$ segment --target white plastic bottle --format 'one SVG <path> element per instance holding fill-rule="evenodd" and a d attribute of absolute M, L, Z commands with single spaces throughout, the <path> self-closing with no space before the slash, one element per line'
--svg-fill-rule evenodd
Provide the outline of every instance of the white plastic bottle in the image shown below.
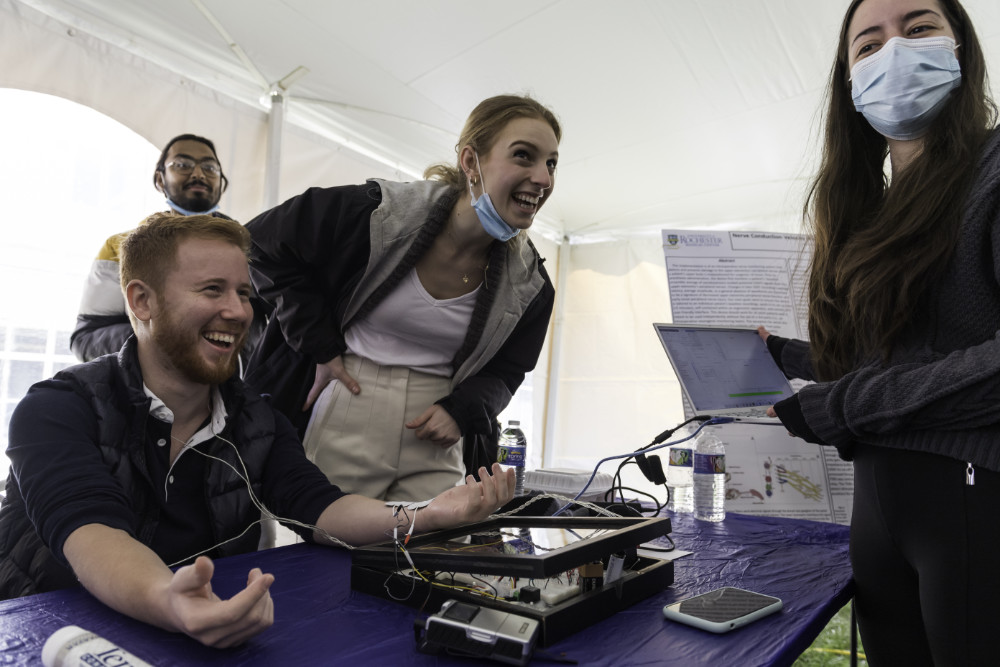
<path fill-rule="evenodd" d="M 697 437 L 694 455 L 694 515 L 696 519 L 715 522 L 722 521 L 725 517 L 725 484 L 726 480 L 725 449 L 724 445 L 714 433 L 706 429 Z"/>
<path fill-rule="evenodd" d="M 83 667 L 114 666 L 151 667 L 151 665 L 111 642 L 93 633 L 71 624 L 55 631 L 47 640 L 42 649 L 42 661 L 45 667 Z"/>
<path fill-rule="evenodd" d="M 693 454 L 692 441 L 690 440 L 669 447 L 669 459 L 666 477 L 666 483 L 670 490 L 670 501 L 668 508 L 671 512 L 682 513 L 692 513 L 694 508 L 693 487 Z"/>
<path fill-rule="evenodd" d="M 497 461 L 505 468 L 514 468 L 516 481 L 515 490 L 515 496 L 524 496 L 524 475 L 526 459 L 526 437 L 519 427 L 520 423 L 518 420 L 510 420 L 507 427 L 502 432 L 499 440 Z"/>

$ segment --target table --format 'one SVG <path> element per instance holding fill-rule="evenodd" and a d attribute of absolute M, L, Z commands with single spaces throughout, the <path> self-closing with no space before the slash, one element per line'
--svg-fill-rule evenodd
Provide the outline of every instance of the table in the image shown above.
<path fill-rule="evenodd" d="M 676 560 L 675 585 L 544 650 L 549 653 L 562 654 L 584 665 L 791 665 L 853 594 L 845 526 L 800 520 L 730 515 L 720 525 L 697 521 L 688 515 L 672 516 L 676 546 L 695 553 Z M 417 610 L 349 589 L 350 556 L 345 550 L 299 543 L 294 545 L 217 560 L 214 590 L 226 598 L 244 586 L 248 569 L 257 566 L 277 577 L 271 589 L 276 617 L 274 626 L 239 649 L 211 650 L 184 636 L 168 633 L 122 616 L 102 605 L 80 588 L 0 602 L 0 664 L 39 664 L 41 648 L 49 634 L 65 625 L 76 624 L 109 639 L 156 666 L 212 664 L 222 665 L 335 664 L 449 665 L 500 664 L 416 653 L 413 626 Z M 665 620 L 660 611 L 663 605 L 724 585 L 732 585 L 780 597 L 784 602 L 784 610 L 727 634 L 716 635 Z"/>

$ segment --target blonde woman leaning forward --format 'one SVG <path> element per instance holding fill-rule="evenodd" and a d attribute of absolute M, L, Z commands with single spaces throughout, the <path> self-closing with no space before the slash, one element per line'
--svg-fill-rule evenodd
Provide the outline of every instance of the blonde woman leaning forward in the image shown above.
<path fill-rule="evenodd" d="M 294 416 L 312 408 L 304 440 L 307 455 L 342 489 L 391 500 L 423 500 L 462 480 L 464 473 L 496 458 L 497 416 L 538 359 L 555 295 L 541 259 L 524 232 L 553 192 L 561 131 L 556 117 L 531 97 L 499 96 L 480 102 L 468 119 L 457 146 L 457 164 L 429 167 L 422 182 L 402 183 L 374 179 L 362 185 L 311 189 L 248 223 L 254 242 L 252 271 L 255 286 L 275 307 L 275 317 L 262 350 L 250 363 L 247 380 L 261 391 L 274 394 L 279 406 Z"/>

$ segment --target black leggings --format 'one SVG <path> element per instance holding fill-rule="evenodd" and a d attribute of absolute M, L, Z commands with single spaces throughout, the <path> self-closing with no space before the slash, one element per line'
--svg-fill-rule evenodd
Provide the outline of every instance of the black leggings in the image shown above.
<path fill-rule="evenodd" d="M 850 551 L 856 586 L 856 610 L 864 650 L 870 666 L 960 665 L 965 666 L 1000 664 L 1000 474 L 976 467 L 974 486 L 966 484 L 967 464 L 944 456 L 869 446 L 857 446 L 854 464 L 855 482 Z"/>

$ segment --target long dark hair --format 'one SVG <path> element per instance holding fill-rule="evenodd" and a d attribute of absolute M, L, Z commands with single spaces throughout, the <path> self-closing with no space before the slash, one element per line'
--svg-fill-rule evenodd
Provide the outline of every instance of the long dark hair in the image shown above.
<path fill-rule="evenodd" d="M 850 91 L 847 45 L 849 23 L 862 0 L 853 0 L 844 19 L 829 85 L 824 145 L 820 169 L 812 184 L 804 210 L 816 243 L 809 282 L 809 335 L 817 379 L 835 380 L 864 360 L 885 359 L 944 267 L 957 242 L 963 206 L 983 142 L 996 119 L 997 109 L 987 94 L 986 67 L 982 50 L 968 15 L 957 0 L 937 0 L 955 34 L 962 76 L 960 85 L 923 138 L 922 150 L 905 168 L 893 174 L 891 188 L 884 168 L 889 145 L 853 107 Z"/>

